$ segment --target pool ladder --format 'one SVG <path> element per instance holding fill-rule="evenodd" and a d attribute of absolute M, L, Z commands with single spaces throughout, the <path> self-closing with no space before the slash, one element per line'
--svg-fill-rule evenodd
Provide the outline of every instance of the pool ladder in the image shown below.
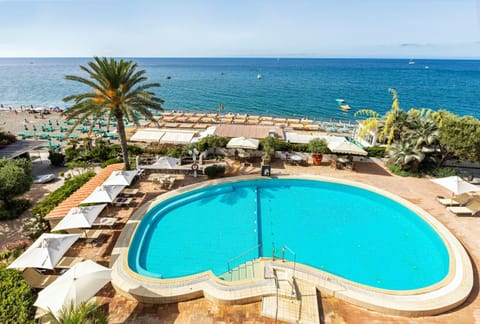
<path fill-rule="evenodd" d="M 282 261 L 283 262 L 287 260 L 286 255 L 287 252 L 292 255 L 293 269 L 293 276 L 295 276 L 296 270 L 296 253 L 286 245 L 283 245 L 281 249 L 281 256 L 280 258 Z M 272 247 L 272 258 L 274 261 L 276 257 L 275 254 L 276 250 L 274 244 Z"/>
<path fill-rule="evenodd" d="M 246 250 L 237 256 L 229 260 L 227 263 L 228 274 L 229 274 L 232 281 L 236 278 L 235 280 L 239 280 L 248 278 L 255 277 L 255 259 L 258 259 L 259 253 L 257 252 L 254 257 L 243 258 L 254 251 L 259 251 L 261 244 L 257 244 L 257 245 L 250 248 Z M 240 259 L 242 259 L 243 263 L 239 263 Z M 241 273 L 243 268 L 243 274 Z M 235 271 L 237 272 L 235 277 Z"/>

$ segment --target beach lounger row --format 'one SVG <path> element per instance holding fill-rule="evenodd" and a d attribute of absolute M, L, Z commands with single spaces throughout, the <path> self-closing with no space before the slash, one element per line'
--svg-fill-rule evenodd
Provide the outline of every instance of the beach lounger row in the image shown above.
<path fill-rule="evenodd" d="M 452 213 L 458 216 L 476 216 L 480 215 L 480 196 L 473 196 L 473 197 L 469 202 L 462 206 L 453 206 L 447 207 L 447 210 Z"/>

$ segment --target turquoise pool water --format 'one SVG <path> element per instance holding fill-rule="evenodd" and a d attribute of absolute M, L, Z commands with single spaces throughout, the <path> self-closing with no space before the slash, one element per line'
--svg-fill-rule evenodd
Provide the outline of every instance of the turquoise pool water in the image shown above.
<path fill-rule="evenodd" d="M 175 278 L 211 270 L 218 276 L 228 271 L 228 261 L 234 259 L 230 266 L 235 266 L 250 259 L 261 257 L 281 256 L 282 247 L 286 246 L 296 254 L 296 261 L 361 284 L 384 289 L 400 290 L 419 289 L 439 282 L 447 275 L 449 268 L 449 256 L 446 246 L 434 229 L 419 216 L 404 206 L 379 194 L 352 186 L 329 182 L 295 179 L 268 179 L 243 181 L 207 187 L 182 194 L 162 202 L 149 211 L 138 226 L 129 249 L 128 258 L 129 267 L 139 274 L 156 278 Z M 292 260 L 293 256 L 287 249 L 286 258 Z M 250 251 L 238 259 L 234 258 L 249 250 Z"/>

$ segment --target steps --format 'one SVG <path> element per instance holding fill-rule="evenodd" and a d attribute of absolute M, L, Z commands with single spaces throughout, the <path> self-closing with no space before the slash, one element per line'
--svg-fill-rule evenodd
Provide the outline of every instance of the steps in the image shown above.
<path fill-rule="evenodd" d="M 291 272 L 275 269 L 278 280 L 278 295 L 263 297 L 261 315 L 291 323 L 319 323 L 320 320 L 318 304 L 317 291 L 315 287 L 291 276 Z"/>
<path fill-rule="evenodd" d="M 228 281 L 234 281 L 251 279 L 256 278 L 264 278 L 264 268 L 262 263 L 258 260 L 252 260 L 241 264 L 227 272 L 217 277 L 223 280 Z"/>

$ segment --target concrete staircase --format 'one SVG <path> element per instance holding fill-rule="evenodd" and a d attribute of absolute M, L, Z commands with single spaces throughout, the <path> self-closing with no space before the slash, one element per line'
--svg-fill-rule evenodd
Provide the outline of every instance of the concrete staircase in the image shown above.
<path fill-rule="evenodd" d="M 227 272 L 217 277 L 223 280 L 228 281 L 236 281 L 249 279 L 256 278 L 264 278 L 264 267 L 262 263 L 258 260 L 252 260 L 246 262 L 239 265 Z"/>
<path fill-rule="evenodd" d="M 320 319 L 318 306 L 317 291 L 315 287 L 300 280 L 293 277 L 291 271 L 275 269 L 274 274 L 277 278 L 277 295 L 264 297 L 262 301 L 262 316 L 268 317 L 291 323 L 319 323 Z"/>

